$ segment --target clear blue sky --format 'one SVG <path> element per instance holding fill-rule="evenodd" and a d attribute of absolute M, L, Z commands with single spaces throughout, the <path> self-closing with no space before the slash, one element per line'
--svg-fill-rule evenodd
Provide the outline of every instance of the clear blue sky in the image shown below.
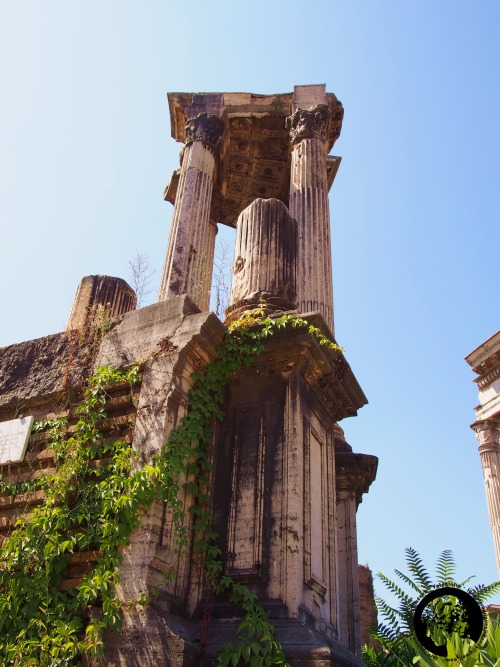
<path fill-rule="evenodd" d="M 324 83 L 345 105 L 343 132 L 333 151 L 343 160 L 331 194 L 336 335 L 371 404 L 342 424 L 353 449 L 380 456 L 378 477 L 359 510 L 359 561 L 390 575 L 404 565 L 403 548 L 413 545 L 432 567 L 442 549 L 453 549 L 462 578 L 475 573 L 479 582 L 488 583 L 497 578 L 476 439 L 470 428 L 478 395 L 464 356 L 499 328 L 498 292 L 500 108 L 500 3 L 496 0 L 343 1 L 275 2 L 175 2 L 91 0 L 84 2 L 17 0 L 0 6 L 0 188 L 2 320 L 0 346 L 61 331 L 65 326 L 77 286 L 83 275 L 100 273 L 128 278 L 128 262 L 138 251 L 149 256 L 159 284 L 172 207 L 162 200 L 162 192 L 178 162 L 179 146 L 170 137 L 167 91 L 245 91 L 259 93 L 291 92 L 295 84 Z"/>

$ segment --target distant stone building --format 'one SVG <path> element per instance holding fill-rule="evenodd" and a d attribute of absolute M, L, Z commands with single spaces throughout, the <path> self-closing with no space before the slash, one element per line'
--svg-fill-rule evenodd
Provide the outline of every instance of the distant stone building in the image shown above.
<path fill-rule="evenodd" d="M 361 644 L 376 645 L 370 634 L 370 628 L 377 624 L 377 610 L 374 598 L 373 576 L 371 571 L 368 566 L 359 565 L 360 611 L 361 637 Z"/>
<path fill-rule="evenodd" d="M 124 281 L 104 276 L 87 276 L 80 285 L 66 332 L 0 349 L 0 422 L 30 415 L 39 420 L 67 413 L 68 393 L 100 364 L 121 368 L 142 361 L 142 382 L 133 395 L 118 386 L 108 398 L 104 427 L 128 441 L 138 456 L 138 466 L 150 462 L 186 411 L 192 373 L 214 360 L 226 331 L 222 322 L 208 310 L 217 224 L 237 227 L 233 286 L 226 324 L 257 306 L 272 315 L 284 312 L 298 313 L 332 340 L 334 319 L 328 195 L 341 159 L 328 155 L 342 128 L 343 108 L 335 96 L 320 86 L 296 86 L 293 93 L 266 96 L 240 93 L 169 94 L 173 138 L 182 143 L 181 164 L 166 189 L 164 198 L 175 205 L 157 305 L 135 310 L 135 294 Z M 353 452 L 337 422 L 355 415 L 367 400 L 342 352 L 322 344 L 303 328 L 278 330 L 251 367 L 235 372 L 224 394 L 224 419 L 216 425 L 213 441 L 212 507 L 226 574 L 254 591 L 273 623 L 291 665 L 361 667 L 360 589 L 357 556 L 356 509 L 376 475 L 377 457 Z M 191 523 L 186 557 L 178 560 L 173 581 L 168 577 L 176 544 L 171 508 L 158 500 L 145 512 L 124 555 L 119 593 L 123 604 L 123 629 L 106 634 L 106 665 L 155 667 L 213 665 L 223 643 L 236 637 L 240 611 L 225 598 L 212 599 L 199 554 L 195 552 Z M 41 445 L 30 449 L 23 462 L 0 465 L 5 480 L 27 479 L 36 470 L 53 468 L 55 454 Z M 0 497 L 0 536 L 7 537 L 18 514 L 44 498 Z M 82 575 L 96 564 L 97 553 L 75 553 L 69 562 L 62 588 L 77 588 Z M 370 577 L 362 570 L 362 618 L 370 618 Z M 157 594 L 142 608 L 125 603 L 152 588 Z M 187 493 L 182 498 L 187 511 L 191 502 Z"/>
<path fill-rule="evenodd" d="M 500 449 L 499 445 L 500 423 L 500 330 L 470 353 L 465 359 L 477 376 L 474 380 L 478 386 L 480 404 L 475 408 L 476 421 L 470 426 L 476 433 L 479 444 L 479 451 L 483 472 L 490 523 L 492 530 L 498 572 L 500 578 Z"/>

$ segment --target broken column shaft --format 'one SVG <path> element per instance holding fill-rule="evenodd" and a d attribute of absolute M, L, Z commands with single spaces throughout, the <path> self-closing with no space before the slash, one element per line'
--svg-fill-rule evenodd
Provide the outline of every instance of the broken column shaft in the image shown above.
<path fill-rule="evenodd" d="M 82 278 L 76 293 L 67 327 L 68 331 L 96 325 L 102 324 L 104 319 L 109 320 L 132 310 L 136 307 L 136 295 L 132 288 L 122 279 L 114 277 L 99 275 L 91 275 Z"/>
<path fill-rule="evenodd" d="M 289 214 L 285 205 L 277 199 L 257 199 L 240 214 L 238 220 L 230 306 L 227 310 L 227 317 L 229 321 L 239 318 L 244 312 L 261 306 L 268 312 L 292 310 L 296 309 L 296 222 Z"/>

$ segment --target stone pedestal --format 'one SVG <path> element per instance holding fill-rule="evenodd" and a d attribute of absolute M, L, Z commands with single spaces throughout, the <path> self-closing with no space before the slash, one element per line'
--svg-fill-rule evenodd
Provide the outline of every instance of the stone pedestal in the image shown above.
<path fill-rule="evenodd" d="M 207 113 L 201 113 L 187 121 L 186 127 L 186 144 L 182 152 L 180 176 L 165 261 L 159 293 L 159 301 L 163 301 L 171 296 L 187 294 L 201 310 L 208 310 L 213 263 L 214 229 L 210 221 L 210 215 L 215 167 L 215 159 L 217 148 L 224 126 L 222 120 L 217 116 Z"/>
<path fill-rule="evenodd" d="M 215 530 L 220 536 L 226 572 L 256 593 L 276 625 L 287 658 L 292 665 L 360 665 L 359 654 L 359 596 L 357 591 L 355 514 L 357 485 L 347 482 L 349 498 L 340 508 L 340 518 L 336 518 L 336 460 L 334 445 L 335 421 L 354 413 L 367 401 L 341 353 L 322 345 L 304 329 L 287 329 L 276 333 L 266 344 L 266 350 L 249 369 L 236 373 L 228 389 L 224 409 L 226 418 L 216 431 L 214 461 L 214 504 Z M 215 647 L 235 610 L 223 599 L 213 604 L 211 634 Z M 318 315 L 309 317 L 310 323 L 326 330 L 324 320 Z M 336 539 L 339 528 L 347 532 Z"/>
<path fill-rule="evenodd" d="M 289 214 L 285 205 L 277 199 L 262 199 L 257 199 L 240 214 L 238 221 L 230 305 L 226 312 L 228 321 L 238 319 L 246 311 L 262 306 L 264 301 L 267 312 L 292 310 L 296 308 L 296 222 Z"/>
<path fill-rule="evenodd" d="M 171 430 L 186 413 L 188 392 L 193 383 L 192 373 L 214 359 L 224 331 L 222 323 L 211 313 L 200 313 L 193 303 L 183 295 L 128 314 L 120 324 L 107 334 L 101 345 L 95 365 L 127 366 L 139 359 L 147 360 L 144 367 L 132 447 L 138 453 L 134 463 L 138 469 L 151 463 L 153 454 L 158 454 L 168 439 Z M 171 507 L 156 500 L 141 519 L 141 526 L 133 532 L 130 545 L 123 551 L 120 592 L 121 600 L 137 599 L 140 593 L 155 587 L 161 589 L 164 598 L 169 597 L 172 604 L 190 612 L 199 604 L 202 588 L 200 581 L 201 563 L 198 555 L 191 552 L 192 546 L 187 547 L 185 556 L 176 555 L 176 536 L 173 524 Z M 176 568 L 176 579 L 171 583 L 165 582 L 165 574 L 172 565 Z M 192 498 L 181 491 L 187 517 Z"/>
<path fill-rule="evenodd" d="M 93 275 L 82 278 L 75 297 L 67 327 L 67 331 L 88 327 L 94 324 L 99 324 L 96 320 L 111 319 L 134 309 L 136 305 L 136 296 L 133 290 L 124 280 L 114 277 L 99 275 Z"/>
<path fill-rule="evenodd" d="M 478 421 L 471 426 L 476 433 L 479 444 L 479 450 L 483 472 L 488 510 L 490 523 L 492 531 L 496 557 L 497 567 L 500 576 L 500 451 L 499 440 L 500 430 L 497 423 L 486 421 Z"/>

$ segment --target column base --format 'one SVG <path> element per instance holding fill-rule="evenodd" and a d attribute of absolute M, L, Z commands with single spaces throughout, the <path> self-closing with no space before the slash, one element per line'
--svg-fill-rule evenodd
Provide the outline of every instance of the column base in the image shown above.
<path fill-rule="evenodd" d="M 265 315 L 273 315 L 279 312 L 296 312 L 296 304 L 289 300 L 279 297 L 274 296 L 268 292 L 257 292 L 230 305 L 225 311 L 226 315 L 225 322 L 226 325 L 242 317 L 247 312 L 257 309 L 262 309 Z"/>

